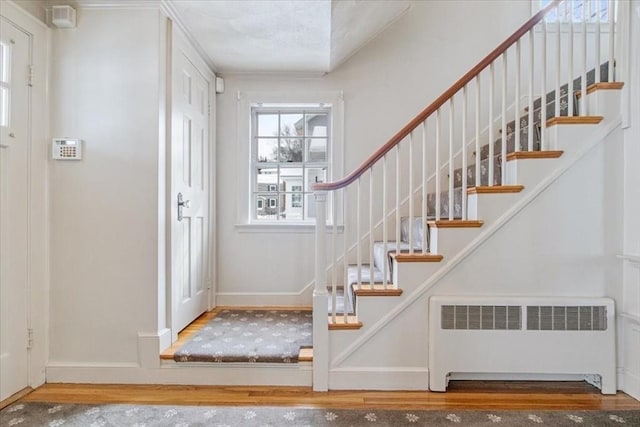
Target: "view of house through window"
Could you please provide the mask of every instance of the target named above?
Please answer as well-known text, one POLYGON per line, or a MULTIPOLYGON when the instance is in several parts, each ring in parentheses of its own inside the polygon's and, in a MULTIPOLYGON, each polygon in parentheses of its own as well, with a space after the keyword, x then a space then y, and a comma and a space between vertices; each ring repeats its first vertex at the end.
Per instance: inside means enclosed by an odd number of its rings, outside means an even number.
POLYGON ((252 192, 251 217, 255 220, 308 222, 315 218, 315 204, 311 186, 316 182, 325 182, 328 175, 330 143, 330 108, 322 105, 266 105, 262 104, 252 107, 252 192))
MULTIPOLYGON (((609 18, 609 0, 573 0, 565 2, 557 9, 552 10, 545 18, 545 22, 557 22, 559 17, 561 22, 582 22, 585 15, 588 22, 596 22, 598 17, 601 22, 608 22, 609 18)), ((538 0, 541 8, 545 8, 552 0, 538 0)))

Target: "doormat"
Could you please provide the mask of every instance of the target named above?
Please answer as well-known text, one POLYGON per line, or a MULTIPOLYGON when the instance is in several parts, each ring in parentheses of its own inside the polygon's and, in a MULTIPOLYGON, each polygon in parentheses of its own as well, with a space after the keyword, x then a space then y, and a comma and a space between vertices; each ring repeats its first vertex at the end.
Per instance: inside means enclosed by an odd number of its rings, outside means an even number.
POLYGON ((179 362, 208 362, 219 363, 234 362, 257 363, 297 363, 300 347, 312 347, 312 312, 300 310, 223 310, 174 353, 174 361, 179 362))

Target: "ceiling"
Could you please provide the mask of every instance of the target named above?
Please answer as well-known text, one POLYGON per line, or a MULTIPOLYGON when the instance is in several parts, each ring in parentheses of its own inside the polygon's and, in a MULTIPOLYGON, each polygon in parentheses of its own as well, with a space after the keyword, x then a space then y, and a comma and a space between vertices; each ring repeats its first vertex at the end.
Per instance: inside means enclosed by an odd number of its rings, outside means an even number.
POLYGON ((219 72, 264 72, 325 73, 333 70, 385 29, 410 8, 411 0, 166 0, 213 66, 219 72))

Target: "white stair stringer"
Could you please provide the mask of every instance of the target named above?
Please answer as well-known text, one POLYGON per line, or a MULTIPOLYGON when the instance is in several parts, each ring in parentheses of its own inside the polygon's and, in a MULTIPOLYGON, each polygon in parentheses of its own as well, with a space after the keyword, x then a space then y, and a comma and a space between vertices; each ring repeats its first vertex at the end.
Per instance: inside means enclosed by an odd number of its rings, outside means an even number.
MULTIPOLYGON (((558 148, 566 151, 563 156, 546 163, 552 165, 550 170, 545 166, 532 184, 520 193, 506 194, 483 194, 476 198, 482 209, 481 217, 477 218, 485 221, 478 234, 469 241, 456 253, 445 257, 440 263, 394 263, 394 282, 404 291, 401 298, 390 298, 394 303, 392 308, 378 306, 378 302, 371 302, 377 307, 367 311, 367 319, 360 330, 334 331, 330 334, 330 388, 380 389, 384 382, 387 389, 427 389, 428 383, 415 384, 416 377, 424 380, 424 375, 418 373, 426 363, 418 363, 417 359, 404 360, 401 355, 417 351, 419 357, 425 356, 419 349, 428 349, 428 323, 421 317, 427 315, 427 301, 437 285, 473 253, 481 249, 485 243, 535 200, 549 187, 618 128, 621 122, 619 110, 611 118, 596 125, 590 125, 588 135, 578 128, 582 126, 563 125, 555 126, 566 135, 565 139, 572 139, 574 149, 558 148), (501 208, 484 210, 484 201, 487 196, 499 203, 501 208), (412 372, 414 376, 409 374, 396 376, 396 372, 412 372), (484 215, 495 216, 494 220, 487 220, 484 215), (379 372, 379 375, 369 375, 370 371, 379 372)), ((369 305, 368 299, 361 302, 369 305)), ((477 293, 482 293, 482 289, 477 289, 477 293)), ((446 291, 438 288, 438 292, 446 291)))

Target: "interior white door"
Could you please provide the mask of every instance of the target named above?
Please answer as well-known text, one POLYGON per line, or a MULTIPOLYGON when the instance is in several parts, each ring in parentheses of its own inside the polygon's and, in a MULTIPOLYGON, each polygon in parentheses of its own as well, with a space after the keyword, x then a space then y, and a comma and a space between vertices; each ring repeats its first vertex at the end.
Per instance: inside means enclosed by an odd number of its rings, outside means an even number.
POLYGON ((28 80, 29 62, 29 36, 0 16, 0 401, 28 386, 28 218, 29 134, 28 130, 29 94, 28 80))
POLYGON ((208 308, 209 295, 207 282, 209 199, 209 82, 190 60, 182 42, 176 40, 173 50, 172 91, 171 196, 171 247, 172 305, 173 309, 172 324, 174 336, 208 308))

